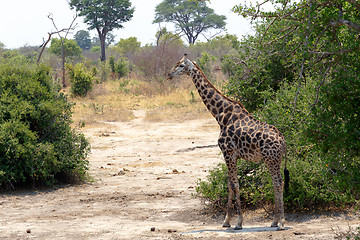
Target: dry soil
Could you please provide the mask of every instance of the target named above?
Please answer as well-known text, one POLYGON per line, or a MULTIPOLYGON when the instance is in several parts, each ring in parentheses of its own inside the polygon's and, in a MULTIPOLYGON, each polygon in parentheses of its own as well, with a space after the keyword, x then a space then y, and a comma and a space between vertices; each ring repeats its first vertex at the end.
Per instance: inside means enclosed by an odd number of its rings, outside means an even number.
POLYGON ((53 189, 10 192, 0 195, 0 239, 140 239, 310 239, 333 239, 359 225, 359 215, 355 213, 299 214, 287 214, 286 230, 280 231, 270 228, 271 218, 263 210, 245 212, 244 230, 238 231, 221 227, 223 216, 214 216, 206 212, 200 200, 194 197, 197 178, 205 179, 209 169, 223 161, 219 150, 216 146, 218 131, 217 123, 211 118, 192 120, 153 122, 145 122, 145 111, 134 110, 135 119, 129 122, 104 122, 94 127, 87 127, 83 131, 91 139, 92 151, 90 158, 90 176, 94 180, 84 184, 65 186, 59 186, 53 189))

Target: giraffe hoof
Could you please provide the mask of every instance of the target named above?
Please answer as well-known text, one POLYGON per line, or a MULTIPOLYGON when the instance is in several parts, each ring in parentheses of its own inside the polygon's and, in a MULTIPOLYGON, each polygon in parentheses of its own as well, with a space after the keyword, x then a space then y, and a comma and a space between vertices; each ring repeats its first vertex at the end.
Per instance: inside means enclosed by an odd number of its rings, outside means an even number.
POLYGON ((276 223, 272 223, 270 227, 278 227, 278 224, 276 223))
POLYGON ((230 227, 232 226, 228 223, 225 223, 221 226, 224 227, 230 227))
POLYGON ((242 227, 237 226, 233 229, 236 230, 242 230, 242 227))

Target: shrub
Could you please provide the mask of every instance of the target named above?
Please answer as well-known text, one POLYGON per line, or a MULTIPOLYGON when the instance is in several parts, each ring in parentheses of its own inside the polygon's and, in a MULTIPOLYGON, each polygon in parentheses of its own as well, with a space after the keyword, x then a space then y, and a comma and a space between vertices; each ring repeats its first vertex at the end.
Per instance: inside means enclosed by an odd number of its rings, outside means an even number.
POLYGON ((72 105, 65 96, 58 91, 58 87, 54 85, 49 75, 49 68, 45 66, 35 66, 20 58, 2 59, 0 58, 0 187, 7 187, 22 183, 41 183, 51 184, 57 181, 66 180, 70 178, 84 178, 88 167, 87 155, 89 151, 89 144, 84 136, 71 128, 71 109, 72 105))
POLYGON ((184 53, 183 46, 179 46, 176 42, 170 42, 162 42, 157 46, 146 46, 141 49, 136 55, 134 59, 134 64, 139 71, 143 74, 147 81, 153 80, 162 81, 165 79, 169 71, 184 53))
MULTIPOLYGON (((240 194, 240 199, 243 205, 249 206, 256 205, 260 202, 269 201, 273 199, 271 193, 272 187, 271 182, 271 178, 266 169, 264 164, 259 165, 252 162, 248 162, 243 160, 238 160, 238 178, 241 189, 240 194)), ((227 183, 228 179, 228 170, 226 164, 222 163, 210 170, 206 181, 198 180, 196 190, 199 196, 209 203, 209 206, 215 210, 222 210, 227 205, 228 193, 227 183)))
POLYGON ((74 66, 67 64, 66 66, 68 70, 68 73, 70 77, 71 85, 71 93, 75 96, 79 96, 83 97, 87 95, 88 92, 92 90, 93 84, 93 80, 94 78, 91 72, 88 72, 85 67, 82 63, 79 63, 74 66))
POLYGON ((129 63, 125 58, 121 58, 117 61, 115 71, 118 76, 118 78, 125 77, 129 72, 129 63))
MULTIPOLYGON (((306 160, 300 159, 288 162, 287 168, 290 172, 290 181, 289 194, 284 196, 286 211, 321 208, 325 209, 330 206, 344 206, 349 203, 355 203, 354 199, 349 193, 339 191, 337 184, 331 176, 333 173, 329 173, 330 170, 323 164, 320 158, 315 155, 306 160)), ((253 207, 263 206, 263 203, 272 205, 274 200, 271 177, 264 163, 256 164, 242 160, 238 160, 238 176, 240 187, 240 195, 242 206, 253 207)), ((216 210, 223 210, 227 203, 228 194, 227 183, 227 166, 223 163, 210 170, 206 180, 199 179, 196 186, 197 196, 206 201, 210 207, 216 210)), ((287 150, 293 151, 294 147, 287 150)))
POLYGON ((129 71, 129 62, 124 58, 118 58, 120 59, 116 62, 115 63, 115 59, 112 55, 109 59, 109 63, 111 70, 112 74, 117 76, 118 80, 119 79, 122 77, 128 76, 127 75, 129 71))

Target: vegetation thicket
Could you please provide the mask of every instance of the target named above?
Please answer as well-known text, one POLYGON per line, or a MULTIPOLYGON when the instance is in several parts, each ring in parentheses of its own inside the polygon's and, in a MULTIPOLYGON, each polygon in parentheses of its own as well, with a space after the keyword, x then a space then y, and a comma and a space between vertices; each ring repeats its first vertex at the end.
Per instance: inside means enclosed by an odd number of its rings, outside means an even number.
POLYGON ((88 165, 87 155, 89 151, 89 144, 84 135, 71 128, 72 103, 70 103, 65 95, 59 92, 59 86, 54 83, 50 75, 51 69, 43 65, 38 66, 16 53, 6 52, 0 55, 0 187, 13 188, 17 185, 25 183, 42 184, 51 184, 55 182, 72 180, 85 178, 88 165))
MULTIPOLYGON (((292 209, 313 209, 321 207, 354 205, 360 200, 360 149, 359 114, 360 110, 359 49, 359 41, 353 41, 360 38, 359 5, 354 1, 322 1, 266 1, 273 5, 272 11, 264 10, 263 5, 242 4, 234 7, 234 11, 246 17, 254 19, 255 34, 243 38, 240 42, 237 54, 226 56, 223 61, 223 68, 230 77, 225 87, 227 94, 242 102, 249 111, 260 120, 276 126, 285 136, 287 143, 287 160, 290 173, 290 190, 285 198, 287 206, 292 209)), ((258 202, 262 204, 272 200, 270 178, 263 164, 257 165, 240 161, 239 166, 239 177, 242 188, 242 199, 245 204, 258 202)), ((211 172, 208 180, 199 182, 197 190, 199 194, 207 199, 215 206, 223 207, 226 189, 222 182, 226 177, 226 170, 222 165, 211 172)))
MULTIPOLYGON (((161 119, 158 108, 177 117, 194 114, 205 114, 206 110, 196 95, 191 81, 186 78, 166 81, 167 73, 185 52, 201 67, 209 79, 229 96, 242 102, 255 117, 264 122, 275 125, 285 136, 287 143, 287 160, 290 173, 290 187, 284 201, 293 209, 310 209, 356 205, 360 198, 360 134, 359 130, 360 88, 359 27, 359 7, 356 1, 270 1, 274 7, 272 11, 265 11, 261 5, 239 5, 234 7, 234 12, 257 20, 253 22, 255 33, 241 38, 229 34, 212 38, 207 42, 195 42, 195 35, 188 39, 191 44, 185 45, 179 35, 161 27, 156 34, 154 43, 143 46, 135 37, 119 40, 113 44, 104 44, 105 38, 110 36, 110 31, 98 39, 93 39, 89 47, 89 35, 83 30, 76 38, 83 51, 74 50, 76 57, 67 59, 67 76, 72 86, 64 91, 70 93, 76 103, 74 116, 77 122, 93 123, 100 120, 114 121, 119 120, 125 121, 133 117, 130 110, 141 107, 148 108, 146 119, 153 121, 161 119), (110 58, 105 62, 104 49, 110 58), (225 75, 219 74, 221 69, 225 75)), ((70 128, 71 104, 56 88, 59 58, 53 50, 56 46, 54 39, 54 47, 45 50, 42 60, 47 66, 34 66, 35 48, 8 50, 0 43, 1 69, 1 132, 0 141, 1 147, 0 182, 10 184, 21 181, 51 181, 69 173, 84 174, 87 165, 86 158, 88 145, 83 136, 70 128)), ((264 164, 256 164, 239 160, 238 168, 242 202, 247 206, 262 205, 273 201, 271 179, 264 164)), ((227 201, 227 170, 224 163, 209 171, 208 179, 199 179, 196 187, 197 195, 215 208, 221 209, 227 201)), ((177 1, 163 1, 157 8, 156 22, 171 22, 168 4, 177 1)), ((90 10, 81 7, 80 1, 71 1, 72 6, 87 17, 90 25, 90 10)), ((131 19, 133 9, 127 4, 128 16, 119 21, 131 19)))

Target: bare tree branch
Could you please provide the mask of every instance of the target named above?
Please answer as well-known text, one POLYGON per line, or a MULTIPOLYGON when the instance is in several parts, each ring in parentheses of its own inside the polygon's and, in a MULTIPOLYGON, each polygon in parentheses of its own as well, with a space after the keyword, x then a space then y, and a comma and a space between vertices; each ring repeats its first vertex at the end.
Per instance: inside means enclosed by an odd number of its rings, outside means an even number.
MULTIPOLYGON (((277 38, 271 41, 264 44, 265 45, 269 45, 275 42, 284 38, 298 29, 298 26, 293 27, 295 28, 291 27, 290 27, 284 30, 284 31, 289 30, 292 28, 294 28, 290 31, 289 31, 280 37, 277 38)), ((262 39, 261 40, 262 42, 262 39)))
POLYGON ((50 42, 51 38, 51 37, 53 33, 48 33, 48 35, 49 35, 47 40, 45 41, 43 38, 43 42, 41 46, 40 47, 42 48, 40 52, 37 60, 37 64, 39 64, 40 60, 44 50, 45 49, 47 44, 50 42))
POLYGON ((357 31, 360 31, 360 25, 358 24, 356 24, 347 20, 341 19, 336 20, 338 21, 331 21, 329 24, 334 27, 336 27, 344 25, 348 27, 357 31))
POLYGON ((352 50, 345 49, 335 52, 317 51, 309 51, 309 53, 324 55, 334 55, 339 54, 352 52, 352 50))
POLYGON ((73 19, 69 27, 68 28, 64 28, 60 30, 57 27, 54 20, 53 15, 51 12, 48 16, 48 20, 49 18, 52 22, 56 30, 55 32, 49 32, 48 35, 49 35, 47 40, 43 42, 43 44, 39 47, 42 47, 42 49, 39 55, 37 62, 37 64, 39 64, 42 54, 46 46, 50 41, 53 34, 58 34, 59 38, 60 36, 61 46, 62 68, 62 85, 65 86, 65 61, 64 46, 64 42, 67 37, 67 36, 71 30, 75 30, 76 26, 77 28, 77 22, 76 24, 75 21, 77 19, 77 15, 75 12, 75 16, 74 14, 73 19), (65 36, 64 37, 60 34, 65 32, 65 36))
POLYGON ((77 24, 77 23, 73 26, 72 26, 74 23, 77 17, 77 13, 73 18, 73 20, 71 23, 69 28, 64 28, 60 30, 59 31, 54 21, 53 16, 51 13, 48 16, 48 17, 52 22, 56 30, 57 31, 52 32, 48 32, 48 39, 45 41, 43 37, 43 43, 38 47, 41 48, 42 48, 40 52, 39 56, 37 60, 37 64, 39 64, 41 59, 41 57, 45 48, 46 48, 46 45, 50 42, 52 35, 57 34, 62 38, 63 37, 59 34, 66 31, 65 39, 70 31, 70 30, 74 30, 76 28, 77 24))
POLYGON ((215 37, 216 36, 222 33, 223 32, 221 29, 220 31, 214 34, 209 37, 208 37, 203 33, 201 31, 201 35, 208 41, 215 37))

